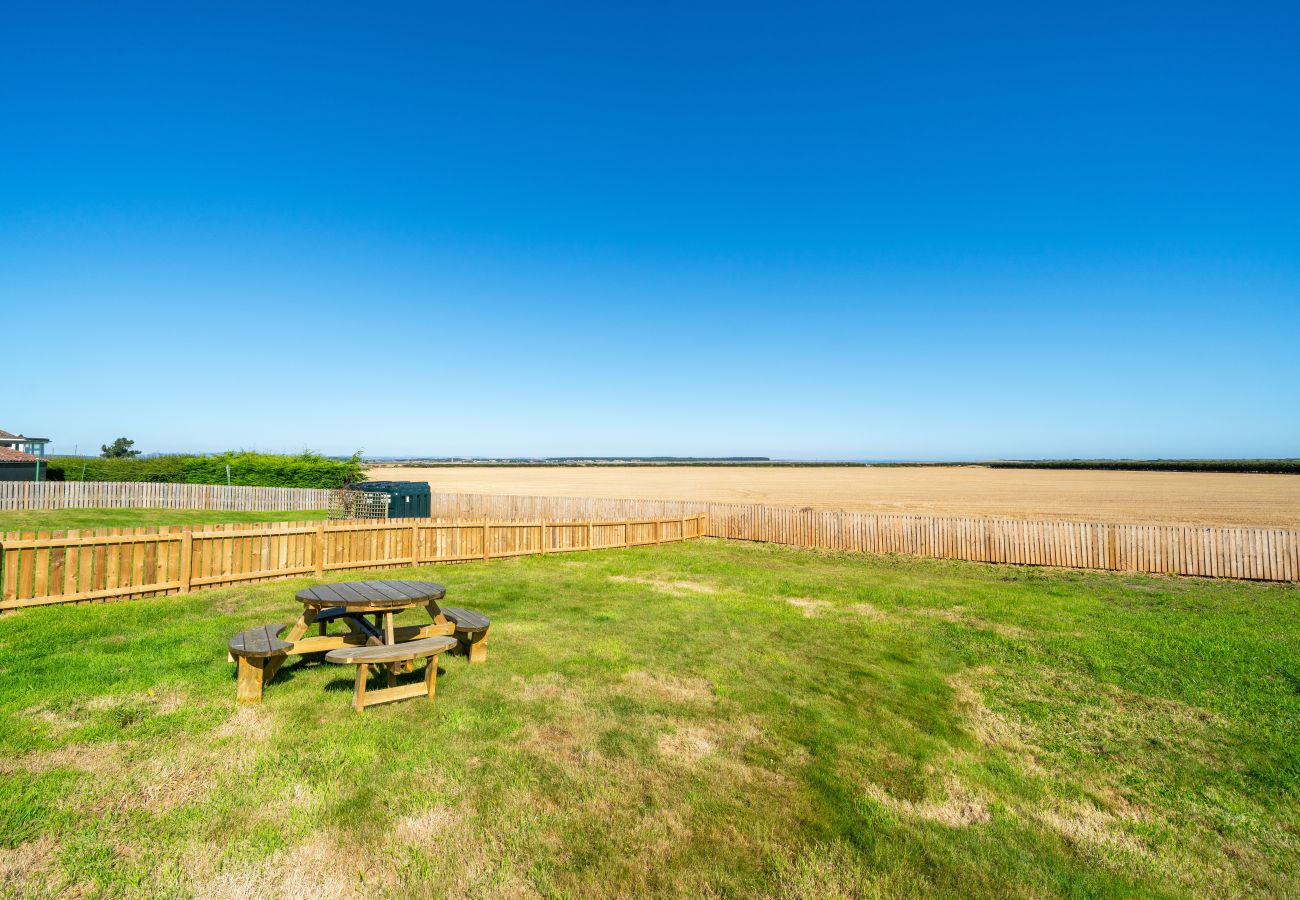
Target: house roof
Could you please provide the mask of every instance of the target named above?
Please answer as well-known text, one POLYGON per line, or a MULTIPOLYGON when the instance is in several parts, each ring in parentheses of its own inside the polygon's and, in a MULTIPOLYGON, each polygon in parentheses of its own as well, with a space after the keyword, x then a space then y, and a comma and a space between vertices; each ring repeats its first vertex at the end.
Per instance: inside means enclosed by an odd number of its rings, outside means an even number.
POLYGON ((39 458, 33 455, 6 447, 0 447, 0 462, 39 462, 39 458))
POLYGON ((41 443, 48 443, 50 439, 39 437, 32 437, 19 434, 14 434, 0 428, 0 440, 18 440, 41 443))

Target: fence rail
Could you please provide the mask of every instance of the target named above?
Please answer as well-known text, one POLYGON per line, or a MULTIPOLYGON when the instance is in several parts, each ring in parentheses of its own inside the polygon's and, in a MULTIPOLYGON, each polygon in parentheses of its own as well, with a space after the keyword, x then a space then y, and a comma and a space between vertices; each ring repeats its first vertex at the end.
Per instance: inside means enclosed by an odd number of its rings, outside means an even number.
POLYGON ((311 574, 321 578, 326 572, 416 565, 655 544, 701 537, 704 530, 703 515, 662 518, 635 517, 620 520, 476 522, 409 519, 184 525, 147 528, 12 532, 0 534, 0 611, 50 604, 105 601, 176 593, 311 574))
POLYGON ((0 509, 19 510, 77 508, 158 508, 236 511, 284 511, 328 509, 342 506, 344 497, 361 492, 311 488, 291 488, 134 482, 0 482, 0 509))
POLYGON ((631 500, 472 494, 434 494, 432 505, 433 515, 496 519, 562 517, 676 516, 706 514, 710 537, 779 543, 799 547, 989 562, 1276 581, 1300 581, 1300 531, 1281 528, 1107 523, 884 514, 748 504, 681 501, 631 500))

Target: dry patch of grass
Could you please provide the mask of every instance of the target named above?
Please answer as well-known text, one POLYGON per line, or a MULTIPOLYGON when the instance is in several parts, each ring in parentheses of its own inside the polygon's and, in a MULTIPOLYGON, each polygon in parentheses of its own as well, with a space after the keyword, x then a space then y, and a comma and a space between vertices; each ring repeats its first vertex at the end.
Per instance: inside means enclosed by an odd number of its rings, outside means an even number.
MULTIPOLYGON (((1002 678, 989 666, 953 674, 947 681, 967 728, 983 746, 1003 752, 1017 768, 1043 785, 1072 785, 1073 799, 1049 788, 1047 803, 1011 797, 1005 798, 1011 814, 1049 829, 1079 850, 1109 858, 1116 853, 1145 859, 1169 872, 1186 869, 1186 861, 1177 858, 1181 848, 1161 845, 1158 851, 1143 832, 1166 831, 1172 826, 1168 811, 1161 813, 1134 798, 1148 772, 1147 735, 1156 735, 1176 748, 1176 754, 1223 770, 1240 767, 1240 762, 1224 750, 1217 736, 1218 718, 1188 704, 1136 693, 1105 684, 1086 684, 1057 672, 1041 671, 1032 677, 1002 678), (1035 723, 993 710, 985 701, 980 686, 987 684, 1006 700, 1023 699, 1054 711, 1048 721, 1035 723), (1108 764, 1079 769, 1078 755, 1103 757, 1108 764)), ((1199 798, 1188 796, 1175 806, 1177 816, 1195 815, 1199 798)), ((1240 858, 1249 855, 1229 842, 1221 850, 1240 858)))
POLYGON ((214 602, 213 606, 216 611, 223 614, 232 614, 240 610, 244 604, 244 598, 237 594, 230 594, 219 598, 214 602))
POLYGON ((656 745, 656 749, 660 756, 679 763, 694 764, 716 750, 716 738, 712 730, 697 726, 685 726, 660 736, 656 745))
MULTIPOLYGON (((204 741, 181 741, 161 748, 155 741, 139 740, 77 743, 0 758, 0 774, 39 775, 61 769, 83 772, 93 777, 63 800, 69 808, 98 813, 143 809, 156 814, 200 802, 215 791, 223 777, 246 770, 256 761, 260 746, 270 731, 264 724, 268 714, 260 707, 240 707, 204 741)), ((138 699, 106 696, 89 700, 78 707, 112 711, 138 699)), ((165 710, 180 702, 173 692, 160 692, 153 699, 165 710)))
POLYGON ((822 611, 832 606, 828 601, 812 598, 800 597, 791 597, 785 598, 785 602, 801 610, 804 616, 809 618, 816 617, 822 611))
POLYGON ((1107 850, 1118 850, 1140 856, 1149 856, 1150 852, 1143 842, 1125 830, 1127 826, 1141 822, 1144 818, 1131 808, 1126 809, 1123 814, 1110 813, 1088 803, 1070 802, 1031 812, 1036 820, 1055 831, 1072 844, 1082 849, 1099 848, 1107 850))
POLYGON ((675 580, 615 575, 609 576, 609 580, 620 583, 637 584, 647 586, 664 592, 678 595, 701 594, 715 594, 719 590, 714 586, 690 580, 675 580))
POLYGON ((556 762, 567 768, 585 768, 599 761, 601 757, 597 749, 590 745, 590 733, 582 732, 557 724, 529 725, 519 746, 530 753, 556 762), (586 733, 588 738, 582 738, 581 733, 586 733))
POLYGON ((579 694, 568 686, 568 681, 562 673, 551 672, 529 677, 519 676, 512 676, 511 683, 519 687, 519 697, 526 701, 554 701, 560 699, 579 699, 579 694))
POLYGON ((70 769, 96 774, 111 774, 120 771, 120 761, 128 751, 120 743, 75 744, 51 749, 31 751, 8 757, 0 757, 0 772, 7 774, 41 774, 58 769, 70 769))
POLYGON ((58 849, 55 840, 48 834, 38 839, 24 843, 14 848, 0 847, 0 896, 32 896, 31 888, 45 881, 47 875, 54 867, 58 849))
MULTIPOLYGON (((132 780, 136 783, 136 791, 121 798, 123 805, 144 808, 155 814, 168 811, 203 799, 213 791, 215 778, 223 769, 222 763, 211 758, 166 760, 154 758, 141 768, 132 780)), ((108 806, 120 805, 110 800, 108 806)))
POLYGON ((992 621, 970 614, 962 606, 947 608, 922 608, 911 611, 916 615, 942 620, 978 630, 990 631, 1008 639, 1023 639, 1029 635, 1026 631, 1018 627, 992 621))
POLYGON ((220 771, 237 764, 238 757, 213 752, 194 745, 157 754, 149 744, 138 742, 106 742, 74 745, 16 755, 3 763, 3 772, 36 775, 60 769, 82 771, 94 777, 83 789, 67 798, 67 803, 74 808, 103 812, 118 809, 144 809, 156 812, 169 810, 200 799, 213 789, 213 780, 220 771))
POLYGON ((275 718, 263 705, 237 705, 231 715, 213 730, 213 737, 218 739, 239 738, 243 743, 264 741, 269 738, 274 728, 275 718))
POLYGON ((761 896, 770 900, 875 900, 908 896, 928 896, 936 893, 919 877, 908 879, 868 871, 862 864, 860 858, 841 844, 830 844, 817 844, 795 850, 775 849, 768 854, 774 875, 767 880, 767 889, 761 896))
POLYGON ((849 605, 848 610, 853 613, 867 619, 877 621, 883 621, 894 618, 890 614, 869 603, 863 602, 849 605))
POLYGON ((952 690, 957 709, 968 729, 981 745, 1002 750, 1015 760, 1024 771, 1044 776, 1046 772, 1040 762, 1041 750, 1032 743, 1032 733, 1027 727, 1004 716, 990 708, 985 702, 979 687, 982 682, 993 675, 992 667, 978 667, 953 674, 947 678, 947 686, 952 690))
POLYGON ((198 845, 185 854, 183 869, 188 888, 195 897, 207 900, 245 900, 256 897, 309 897, 318 900, 344 900, 373 896, 375 885, 367 883, 365 869, 371 866, 365 854, 358 853, 356 847, 345 846, 327 831, 317 831, 306 841, 255 862, 241 862, 223 859, 221 847, 210 844, 198 845))
MULTIPOLYGON (((997 747, 1016 759, 1026 772, 1043 773, 1047 757, 1047 738, 1073 745, 1080 752, 1099 745, 1141 746, 1148 736, 1159 735, 1162 742, 1169 742, 1177 752, 1232 768, 1238 766, 1233 755, 1225 749, 1219 730, 1222 723, 1216 716, 1188 704, 1156 696, 1140 694, 1103 683, 1085 683, 1079 678, 1043 668, 1030 677, 1004 678, 992 667, 979 667, 958 672, 947 679, 958 708, 972 734, 985 746, 997 747), (985 701, 981 689, 986 684, 1006 700, 1020 699, 1052 711, 1048 722, 1034 725, 993 710, 985 701)), ((1053 761, 1053 777, 1067 777, 1074 766, 1067 757, 1053 761)))
POLYGON ((456 813, 450 808, 444 805, 435 806, 420 810, 405 815, 396 822, 394 833, 398 840, 405 844, 422 848, 436 846, 442 837, 456 826, 456 813))
POLYGON ((44 726, 49 736, 57 738, 83 727, 94 724, 104 714, 132 706, 140 706, 140 711, 152 715, 166 715, 183 707, 188 699, 187 693, 171 688, 156 688, 137 694, 105 694, 82 699, 66 705, 52 706, 42 704, 22 710, 20 714, 31 721, 44 726))
POLYGON ((634 695, 679 703, 713 703, 716 698, 712 685, 705 679, 678 677, 670 675, 652 674, 642 671, 635 671, 624 674, 623 687, 630 690, 634 695))
POLYGON ((955 776, 949 775, 943 779, 944 795, 942 799, 913 801, 893 796, 878 784, 868 784, 865 789, 868 796, 878 803, 901 816, 937 823, 950 827, 964 827, 990 820, 988 804, 984 799, 972 792, 955 776))

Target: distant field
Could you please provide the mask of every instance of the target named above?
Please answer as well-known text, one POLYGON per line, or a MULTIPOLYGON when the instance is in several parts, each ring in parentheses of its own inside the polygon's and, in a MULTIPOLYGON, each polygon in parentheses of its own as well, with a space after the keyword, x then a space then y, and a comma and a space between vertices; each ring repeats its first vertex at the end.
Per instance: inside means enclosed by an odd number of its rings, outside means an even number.
POLYGON ((323 519, 326 514, 324 510, 257 512, 228 512, 208 510, 141 509, 93 509, 34 510, 0 510, 0 532, 23 530, 61 530, 112 527, 128 528, 184 524, 203 524, 278 521, 301 521, 323 519))
POLYGON ((423 468, 390 466, 370 468, 370 479, 427 481, 435 491, 765 503, 880 512, 1104 521, 1300 527, 1300 476, 1208 473, 996 469, 977 467, 896 468, 888 467, 758 468, 736 467, 633 467, 423 468))

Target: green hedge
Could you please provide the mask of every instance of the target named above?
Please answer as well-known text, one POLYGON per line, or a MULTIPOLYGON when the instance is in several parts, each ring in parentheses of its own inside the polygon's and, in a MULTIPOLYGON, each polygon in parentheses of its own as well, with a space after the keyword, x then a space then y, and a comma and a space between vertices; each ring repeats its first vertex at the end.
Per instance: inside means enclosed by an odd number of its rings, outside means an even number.
POLYGON ((184 469, 185 456, 163 456, 145 459, 114 459, 52 456, 48 458, 49 466, 47 476, 50 481, 89 481, 182 483, 186 481, 184 469))
POLYGON ((48 478, 54 481, 98 481, 226 484, 226 466, 230 465, 230 484, 246 486, 337 488, 351 482, 363 480, 365 471, 358 453, 344 461, 309 452, 296 456, 264 454, 243 451, 234 451, 216 456, 175 455, 141 459, 114 459, 67 457, 49 457, 48 478))

